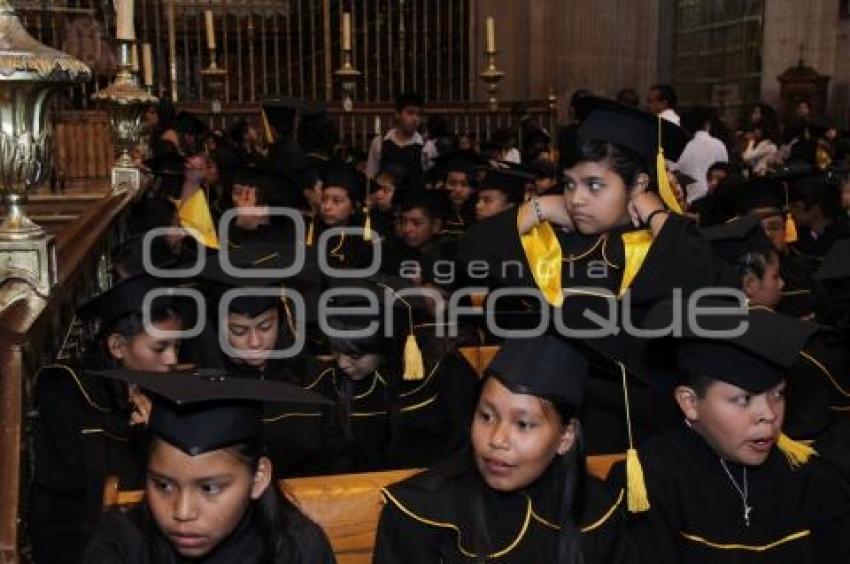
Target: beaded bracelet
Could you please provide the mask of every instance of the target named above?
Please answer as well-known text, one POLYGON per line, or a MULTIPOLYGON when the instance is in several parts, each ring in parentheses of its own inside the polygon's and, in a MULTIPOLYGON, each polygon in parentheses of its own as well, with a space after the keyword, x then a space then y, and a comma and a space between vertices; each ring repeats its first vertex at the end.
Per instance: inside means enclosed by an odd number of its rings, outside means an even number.
POLYGON ((538 224, 542 223, 544 220, 542 208, 539 201, 539 198, 533 197, 531 201, 536 218, 538 224))
POLYGON ((645 221, 645 225, 650 226, 653 219, 657 214, 669 214, 669 210, 668 210, 664 208, 660 208, 655 210, 648 215, 645 221))

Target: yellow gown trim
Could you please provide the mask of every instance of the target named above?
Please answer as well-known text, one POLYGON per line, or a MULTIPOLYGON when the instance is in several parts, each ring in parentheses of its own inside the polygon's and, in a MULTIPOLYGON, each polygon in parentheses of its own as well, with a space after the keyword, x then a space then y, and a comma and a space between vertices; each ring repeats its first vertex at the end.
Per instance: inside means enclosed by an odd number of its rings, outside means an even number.
POLYGON ((563 259, 561 247, 553 228, 547 221, 534 226, 528 233, 520 236, 521 243, 535 283, 548 303, 556 307, 562 307, 564 298, 562 292, 562 265, 563 259))
POLYGON ((640 230, 623 233, 621 237, 624 243, 625 265, 618 294, 618 297, 622 297, 630 287, 641 268, 652 244, 652 236, 650 231, 646 230, 640 230))
POLYGON ((838 392, 846 397, 850 397, 850 393, 841 386, 829 370, 817 359, 806 352, 802 350, 798 354, 810 362, 822 372, 824 373, 838 392))
POLYGON ((680 534, 686 539, 720 550, 739 550, 755 552, 764 552, 785 544, 807 537, 811 535, 811 531, 807 529, 793 533, 776 541, 762 545, 754 545, 717 543, 707 540, 702 537, 681 532, 680 534))
POLYGON ((615 513, 617 509, 622 503, 624 498, 625 490, 621 488, 617 499, 613 505, 608 510, 605 514, 592 524, 580 528, 580 533, 588 533, 600 527, 608 521, 615 513))
POLYGON ((289 418, 296 417, 318 417, 323 414, 320 412, 294 412, 292 413, 287 413, 279 414, 274 416, 263 418, 262 421, 264 423, 270 423, 289 418))
MULTIPOLYGON (((457 525, 450 523, 431 520, 417 515, 412 511, 403 505, 384 487, 381 493, 407 516, 417 521, 430 526, 452 529, 457 535, 457 549, 465 556, 471 558, 479 558, 480 556, 464 548, 460 543, 461 531, 457 525)), ((523 524, 517 537, 506 547, 496 552, 485 556, 486 559, 492 559, 499 558, 507 554, 517 547, 526 534, 533 516, 532 503, 530 498, 526 495, 527 505, 526 513, 523 524)))
POLYGON ((105 413, 111 413, 112 410, 99 405, 91 399, 74 370, 67 366, 62 364, 51 364, 42 367, 39 371, 52 368, 61 368, 67 371, 72 377, 86 402, 93 408, 98 411, 105 413))

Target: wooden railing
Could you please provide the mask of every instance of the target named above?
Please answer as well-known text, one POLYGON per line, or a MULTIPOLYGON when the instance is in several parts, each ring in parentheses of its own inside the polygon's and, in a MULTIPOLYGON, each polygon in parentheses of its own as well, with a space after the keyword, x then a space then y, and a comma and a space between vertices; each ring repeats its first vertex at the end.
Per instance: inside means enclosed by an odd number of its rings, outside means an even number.
POLYGON ((132 200, 126 196, 106 196, 88 210, 72 225, 57 236, 58 284, 47 299, 38 296, 24 282, 8 281, 0 287, 0 564, 25 562, 22 552, 23 495, 30 470, 30 423, 34 420, 33 391, 33 376, 38 366, 56 358, 67 341, 72 325, 75 307, 80 300, 104 288, 107 264, 101 257, 107 256, 109 248, 123 237, 124 216, 132 200))

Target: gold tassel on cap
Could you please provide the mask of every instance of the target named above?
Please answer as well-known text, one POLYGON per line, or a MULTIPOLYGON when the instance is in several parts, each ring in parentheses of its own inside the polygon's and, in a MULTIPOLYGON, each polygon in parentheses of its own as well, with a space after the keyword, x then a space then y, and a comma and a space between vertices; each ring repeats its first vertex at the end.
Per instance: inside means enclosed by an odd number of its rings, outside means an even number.
POLYGON ((394 289, 387 285, 382 283, 376 283, 390 292, 407 308, 409 327, 409 332, 405 342, 403 353, 403 380, 407 381, 416 380, 422 380, 425 375, 424 363, 422 353, 414 333, 413 309, 410 303, 397 293, 394 289))
POLYGON ((780 433, 777 443, 777 446, 786 457, 790 465, 795 469, 807 463, 812 456, 817 456, 818 454, 816 450, 810 446, 801 442, 795 441, 783 433, 780 433))
POLYGON ((656 161, 656 170, 660 196, 669 210, 682 215, 683 211, 671 187, 667 173, 661 135, 663 125, 661 121, 663 119, 659 115, 658 120, 658 149, 656 161))
POLYGON ((266 142, 270 145, 274 143, 274 136, 269 122, 266 114, 265 110, 261 108, 261 113, 260 115, 261 119, 261 123, 266 142))
POLYGON ((634 448, 630 414, 630 406, 627 387, 627 378, 625 366, 618 361, 622 376, 622 385, 623 389, 627 430, 629 445, 626 455, 626 477, 627 507, 629 512, 634 513, 644 512, 650 510, 650 504, 643 471, 636 449, 634 448))
POLYGON ((363 212, 365 216, 364 229, 364 235, 363 239, 368 242, 372 240, 371 229, 371 220, 369 212, 369 206, 368 202, 370 193, 371 179, 367 178, 367 182, 366 195, 364 203, 363 212))
POLYGON ((795 243, 798 239, 798 233, 796 224, 790 211, 790 202, 789 189, 787 183, 784 183, 785 209, 785 232, 784 243, 795 243))
POLYGON ((315 223, 315 219, 311 218, 306 235, 305 246, 309 247, 313 245, 314 239, 315 223))

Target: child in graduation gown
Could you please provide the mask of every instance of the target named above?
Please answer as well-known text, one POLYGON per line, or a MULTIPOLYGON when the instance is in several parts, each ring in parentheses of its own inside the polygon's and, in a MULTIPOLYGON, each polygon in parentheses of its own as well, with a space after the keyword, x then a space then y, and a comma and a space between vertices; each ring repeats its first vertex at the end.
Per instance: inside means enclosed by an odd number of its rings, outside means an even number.
MULTIPOLYGON (((808 324, 767 311, 741 309, 738 316, 710 311, 683 329, 681 339, 656 339, 636 368, 651 371, 658 382, 668 382, 685 420, 680 425, 640 446, 637 452, 643 475, 643 485, 634 472, 627 498, 636 500, 630 507, 629 529, 645 561, 663 563, 834 563, 850 561, 850 490, 834 468, 820 460, 810 448, 781 434, 785 409, 785 373, 814 329, 808 324)), ((646 329, 669 328, 674 304, 661 304, 645 320, 646 329)), ((618 483, 624 474, 616 468, 611 478, 618 483)))
POLYGON ((145 494, 144 501, 127 512, 115 511, 106 514, 92 537, 83 560, 85 564, 152 564, 194 562, 206 564, 327 564, 336 561, 324 532, 280 493, 272 462, 264 453, 262 441, 261 402, 278 402, 316 406, 325 400, 296 386, 279 382, 233 379, 220 375, 190 373, 167 381, 150 374, 115 370, 99 373, 104 377, 132 382, 144 389, 154 398, 148 425, 150 440, 147 452, 145 494))
MULTIPOLYGON (((209 365, 225 369, 231 377, 264 380, 277 380, 302 385, 315 379, 326 367, 304 348, 304 341, 299 343, 298 332, 303 330, 306 313, 289 301, 298 295, 305 303, 317 280, 317 273, 313 272, 307 258, 301 271, 288 278, 261 275, 282 272, 295 261, 276 245, 259 244, 255 242, 230 252, 228 259, 233 266, 243 269, 244 276, 233 276, 222 268, 221 256, 209 257, 198 277, 214 284, 208 309, 215 335, 211 343, 209 337, 200 345, 218 350, 220 358, 209 365)), ((271 404, 266 407, 264 419, 268 455, 282 477, 345 473, 350 470, 350 448, 331 406, 314 406, 309 409, 294 409, 290 406, 271 404)))
MULTIPOLYGON (((77 312, 84 321, 98 324, 99 329, 82 357, 68 364, 54 364, 42 367, 37 374, 35 394, 39 412, 35 438, 35 469, 28 498, 28 524, 37 563, 63 562, 71 564, 79 562, 88 537, 101 511, 103 484, 108 475, 118 475, 128 485, 141 483, 138 430, 151 402, 133 387, 88 376, 83 370, 121 367, 167 373, 177 362, 178 339, 149 333, 143 322, 142 305, 147 292, 164 288, 157 280, 147 275, 139 275, 115 284, 111 289, 89 300, 77 312)), ((172 298, 161 297, 152 301, 149 312, 152 328, 161 331, 179 331, 182 327, 182 316, 172 298)))
POLYGON ((380 516, 374 560, 375 564, 405 563, 416 564, 479 562, 518 563, 607 563, 636 561, 627 540, 621 535, 623 491, 613 497, 600 481, 585 475, 580 425, 576 417, 581 401, 588 363, 580 351, 563 339, 547 335, 525 339, 508 339, 494 359, 480 393, 471 428, 471 451, 384 490, 387 503, 380 516))
POLYGON ((406 298, 398 291, 404 284, 403 280, 390 277, 376 277, 351 288, 349 294, 340 294, 333 303, 334 312, 327 321, 330 346, 336 357, 336 368, 322 374, 307 387, 337 402, 341 423, 356 446, 359 469, 363 471, 393 468, 411 468, 428 466, 458 450, 466 441, 466 422, 471 412, 478 378, 468 363, 452 350, 430 355, 423 354, 426 343, 412 334, 413 310, 424 304, 410 296, 406 298), (363 293, 373 296, 377 309, 365 316, 361 308, 370 307, 363 293))

